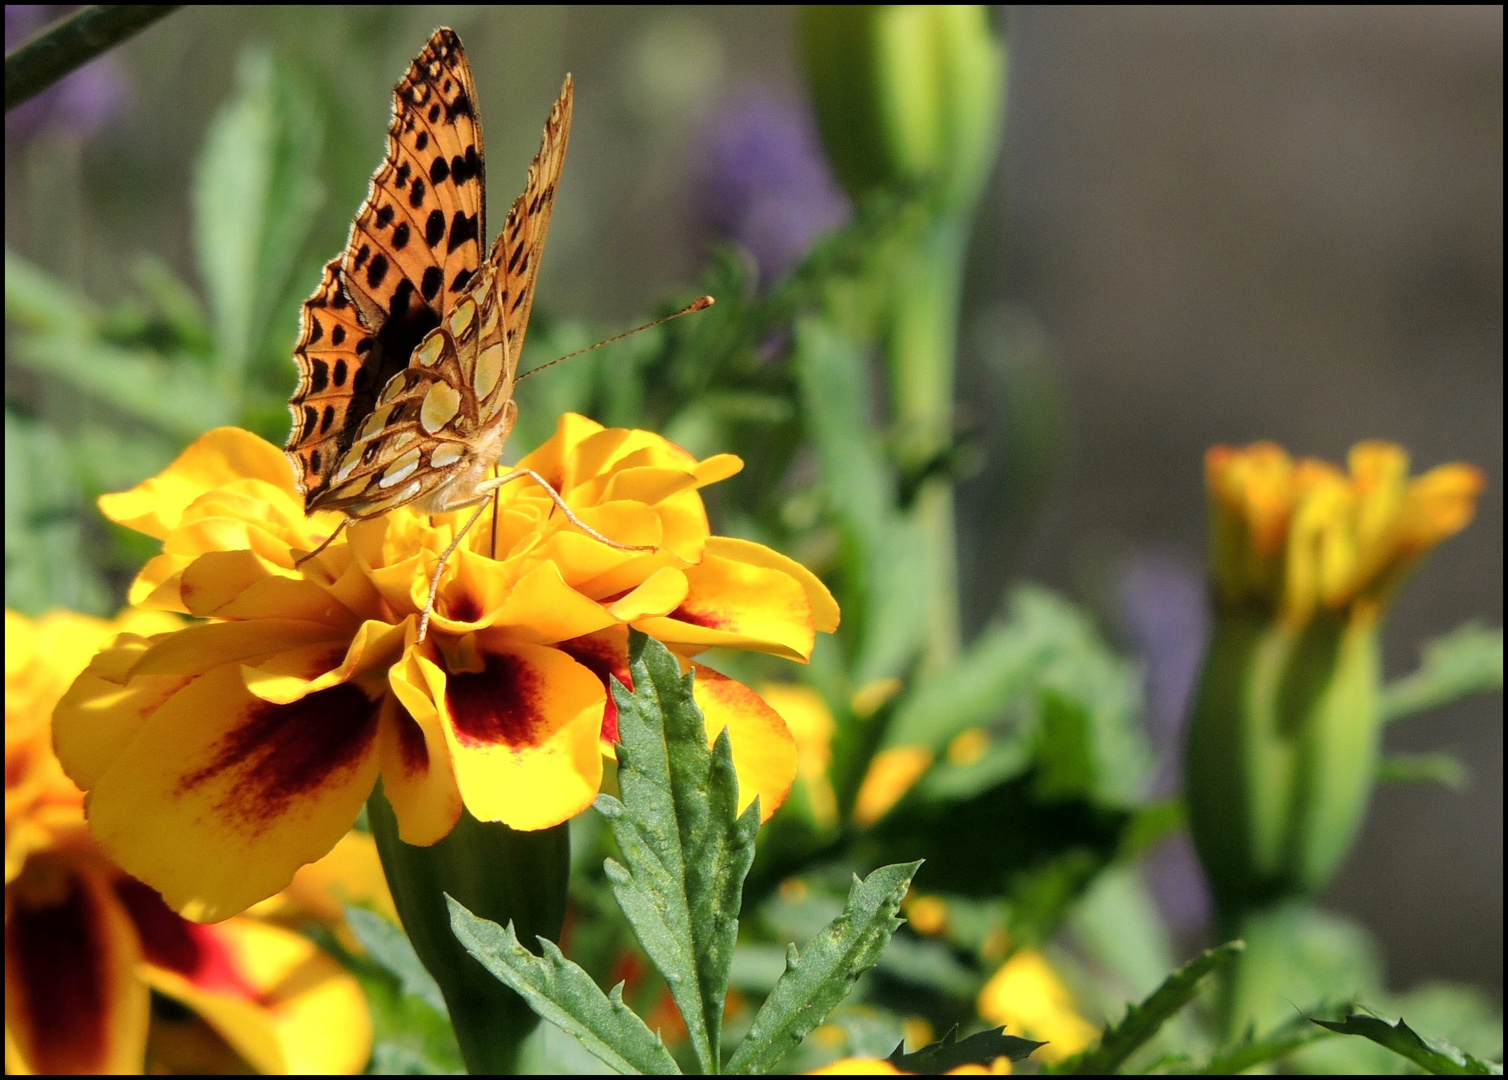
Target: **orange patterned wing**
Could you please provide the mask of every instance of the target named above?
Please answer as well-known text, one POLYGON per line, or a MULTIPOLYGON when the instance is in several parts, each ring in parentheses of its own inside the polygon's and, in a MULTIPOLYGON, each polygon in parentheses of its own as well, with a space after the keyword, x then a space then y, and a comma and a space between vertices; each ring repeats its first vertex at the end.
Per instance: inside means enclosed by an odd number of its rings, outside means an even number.
POLYGON ((305 303, 295 358, 301 378, 290 404, 294 424, 286 447, 308 510, 337 506, 341 500, 332 487, 332 476, 392 376, 408 366, 414 348, 474 282, 485 232, 483 145, 474 86, 461 42, 452 29, 438 29, 395 88, 386 158, 370 180, 368 195, 353 223, 344 253, 326 266, 319 288, 305 303))
POLYGON ((516 414, 512 393, 545 240, 568 142, 573 100, 573 82, 568 77, 546 125, 541 147, 531 166, 524 193, 515 201, 504 229, 468 291, 413 351, 410 365, 389 380, 332 471, 330 495, 321 505, 342 509, 352 517, 366 517, 412 502, 431 512, 443 512, 478 502, 477 488, 500 455, 516 414))

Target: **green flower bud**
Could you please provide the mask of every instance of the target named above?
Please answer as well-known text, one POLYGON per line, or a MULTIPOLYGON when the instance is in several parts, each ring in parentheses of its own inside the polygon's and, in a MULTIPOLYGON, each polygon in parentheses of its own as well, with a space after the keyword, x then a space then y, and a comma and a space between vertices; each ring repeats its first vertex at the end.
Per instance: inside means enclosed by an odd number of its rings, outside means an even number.
POLYGON ((1420 555, 1468 523, 1485 478, 1470 465, 1445 465, 1410 481, 1407 456, 1399 446, 1370 441, 1352 449, 1349 475, 1319 460, 1294 461, 1278 446, 1217 447, 1208 454, 1207 469, 1213 512, 1213 565, 1217 619, 1194 708, 1186 757, 1186 792, 1193 838, 1228 929, 1234 929, 1247 912, 1321 891, 1339 868, 1361 825, 1375 780, 1379 735, 1379 626, 1388 601, 1420 555))
POLYGON ((969 5, 835 5, 805 7, 801 27, 805 58, 819 126, 837 178, 855 199, 878 189, 894 191, 926 190, 943 213, 970 213, 994 162, 1003 112, 1004 48, 990 27, 986 7, 969 5))
POLYGON ((445 893, 453 896, 475 914, 504 926, 513 923, 520 941, 533 948, 536 936, 557 940, 564 922, 569 870, 569 832, 566 824, 534 832, 518 832, 499 822, 480 822, 464 809, 453 831, 428 848, 407 844, 399 838, 397 818, 380 785, 368 802, 368 816, 397 911, 418 956, 441 988, 463 1057, 471 1074, 516 1073, 519 1047, 538 1022, 531 1008, 465 951, 452 933, 445 893))

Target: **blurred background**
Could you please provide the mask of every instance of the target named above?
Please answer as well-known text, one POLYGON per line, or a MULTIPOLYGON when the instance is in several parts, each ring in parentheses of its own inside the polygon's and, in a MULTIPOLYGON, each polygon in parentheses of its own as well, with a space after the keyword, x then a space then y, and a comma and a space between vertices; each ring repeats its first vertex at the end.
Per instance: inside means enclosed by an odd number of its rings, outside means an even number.
MULTIPOLYGON (((975 228, 966 293, 957 408, 978 464, 958 494, 965 627, 980 627, 1013 580, 1040 579, 1085 601, 1148 671, 1152 727, 1170 763, 1207 627, 1203 586, 1203 452, 1212 444, 1274 439, 1294 452, 1341 460, 1352 442, 1378 436, 1410 447, 1418 471, 1451 459, 1477 463, 1491 478, 1475 524, 1436 552, 1399 599, 1384 642, 1390 674, 1413 667, 1419 643, 1473 618, 1502 623, 1502 8, 1226 9, 1004 8, 1010 56, 1004 155, 975 228)), ((217 111, 254 72, 245 50, 267 45, 322 102, 325 155, 310 164, 308 265, 289 284, 290 296, 308 293, 320 262, 338 250, 381 148, 391 86, 435 24, 454 25, 468 46, 486 124, 493 229, 517 192, 564 71, 576 73, 578 98, 572 150, 542 278, 540 309, 615 329, 697 283, 711 243, 734 237, 775 277, 850 212, 824 166, 805 98, 790 12, 780 8, 456 8, 200 8, 181 11, 6 120, 6 248, 105 306, 129 297, 161 264, 199 291, 191 226, 194 168, 217 111)), ((1389 730, 1390 749, 1449 748, 1472 766, 1471 788, 1383 787, 1361 843, 1325 902, 1362 919, 1384 940, 1394 985, 1447 977, 1502 993, 1503 797, 1501 698, 1491 696, 1389 730)), ((91 409, 13 362, 7 329, 7 605, 113 610, 121 597, 48 577, 49 552, 90 539, 81 499, 16 501, 44 488, 50 461, 25 424, 91 409)), ((8 6, 7 50, 60 10, 8 6)), ((98 481, 133 482, 162 463, 99 462, 98 481)), ((293 344, 297 304, 274 305, 264 334, 293 344)))

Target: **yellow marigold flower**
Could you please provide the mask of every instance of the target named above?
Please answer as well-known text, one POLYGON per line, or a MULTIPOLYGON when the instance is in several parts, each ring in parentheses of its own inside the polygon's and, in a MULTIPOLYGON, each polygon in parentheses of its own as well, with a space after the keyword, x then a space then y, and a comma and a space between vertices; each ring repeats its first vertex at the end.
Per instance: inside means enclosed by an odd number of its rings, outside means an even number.
POLYGON ((1059 1062, 1085 1049, 1098 1035, 1096 1029, 1078 1013, 1071 993, 1039 951, 1023 950, 1010 959, 990 980, 981 992, 977 1004, 978 1013, 989 1025, 1004 1025, 1011 1033, 1047 1043, 1034 1055, 1049 1063, 1059 1062))
POLYGON ((585 524, 624 544, 653 545, 654 551, 619 551, 575 529, 538 486, 520 480, 502 489, 498 513, 485 515, 445 566, 428 638, 419 642, 416 629, 438 558, 472 511, 432 516, 406 508, 354 524, 314 558, 296 563, 333 533, 339 514, 305 515, 284 453, 249 433, 228 427, 205 434, 159 476, 100 502, 106 516, 164 541, 132 587, 132 602, 206 620, 156 639, 126 636, 98 656, 57 709, 57 751, 70 776, 90 793, 90 825, 111 854, 188 918, 209 921, 233 914, 285 887, 299 866, 322 857, 349 828, 380 776, 405 842, 427 846, 447 835, 465 807, 476 818, 530 831, 558 825, 591 804, 617 729, 607 676, 627 681, 627 629, 635 627, 668 644, 697 675, 696 694, 712 735, 729 728, 743 801, 759 796, 766 818, 782 804, 796 771, 796 749, 783 721, 752 690, 689 659, 710 646, 752 649, 805 662, 818 632, 835 629, 839 613, 828 591, 802 566, 756 543, 711 535, 698 488, 735 473, 742 463, 728 454, 701 461, 649 431, 609 429, 570 413, 552 438, 519 463, 547 478, 585 524))
POLYGON ((884 749, 877 753, 871 761, 856 797, 852 813, 854 822, 863 828, 873 825, 886 815, 910 790, 932 765, 934 758, 933 752, 925 746, 912 745, 884 749))
POLYGON ((1334 611, 1350 608, 1374 618, 1421 555, 1470 523, 1486 476, 1472 465, 1444 464, 1410 481, 1408 452, 1393 443, 1368 440, 1351 449, 1348 475, 1323 460, 1293 459, 1275 443, 1257 443, 1245 448, 1218 446, 1209 451, 1205 465, 1213 509, 1214 574, 1220 601, 1229 608, 1253 603, 1280 611, 1287 622, 1303 625, 1318 607, 1334 611))
POLYGON ((794 739, 797 751, 797 775, 805 787, 814 825, 823 830, 835 828, 838 820, 836 797, 831 780, 832 744, 837 726, 821 695, 811 688, 787 683, 766 683, 759 688, 760 694, 784 720, 794 739))
POLYGON ((1386 605, 1422 554, 1469 523, 1486 480, 1480 469, 1448 463, 1410 480, 1408 454, 1395 444, 1370 440, 1351 449, 1348 473, 1316 459, 1294 460, 1274 443, 1212 448, 1205 461, 1212 509, 1212 557, 1217 616, 1192 712, 1185 768, 1191 831, 1224 921, 1232 926, 1247 912, 1289 897, 1315 894, 1332 879, 1362 822, 1375 780, 1379 744, 1380 624, 1386 605))
POLYGON ((172 631, 182 620, 160 613, 132 612, 113 622, 58 612, 37 622, 6 612, 6 1068, 9 1073, 131 1073, 252 1067, 263 1073, 357 1073, 366 1065, 373 1037, 361 987, 336 962, 299 934, 243 916, 211 927, 190 923, 169 910, 157 893, 115 866, 88 835, 81 791, 68 781, 52 751, 49 719, 56 701, 98 648, 117 634, 172 631), (153 1015, 148 1003, 153 991, 186 1006, 193 1019, 182 1023, 153 1015))

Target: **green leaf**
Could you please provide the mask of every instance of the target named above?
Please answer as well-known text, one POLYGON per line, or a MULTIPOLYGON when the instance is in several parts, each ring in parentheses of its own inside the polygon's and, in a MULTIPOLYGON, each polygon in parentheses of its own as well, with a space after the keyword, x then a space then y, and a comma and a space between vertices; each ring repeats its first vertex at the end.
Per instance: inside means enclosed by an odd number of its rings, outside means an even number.
POLYGON ((608 860, 604 866, 616 897, 650 959, 664 977, 687 1025, 690 1040, 704 1072, 716 1074, 721 1064, 721 1028, 727 984, 736 940, 743 883, 752 862, 759 817, 757 799, 739 816, 737 779, 726 729, 709 752, 704 719, 692 696, 693 675, 682 676, 677 659, 661 644, 635 631, 630 633, 629 660, 634 692, 613 685, 619 716, 618 779, 622 800, 600 795, 596 807, 611 823, 624 863, 608 860))
POLYGON ((1501 689, 1503 684, 1503 628, 1489 629, 1472 622, 1425 645, 1422 662, 1418 670, 1387 685, 1383 691, 1379 712, 1385 723, 1438 708, 1464 697, 1501 689))
POLYGON ((1128 1057, 1152 1038, 1164 1024, 1191 1000, 1204 980, 1215 971, 1234 960, 1244 950, 1244 942, 1234 941, 1212 948, 1170 975, 1157 990, 1139 1004, 1131 1004, 1121 1021, 1106 1028, 1096 1045, 1048 1070, 1056 1074, 1107 1074, 1116 1071, 1128 1057))
POLYGON ((402 929, 383 916, 354 905, 345 905, 346 919, 357 939, 376 962, 398 980, 402 992, 419 998, 442 1015, 448 1014, 439 985, 425 968, 402 929))
POLYGON ((899 1045, 888 1060, 903 1072, 918 1074, 941 1074, 965 1064, 988 1065, 1000 1057, 1006 1057, 1013 1061, 1023 1060, 1045 1043, 1007 1035, 1003 1027, 983 1031, 959 1040, 956 1026, 940 1040, 909 1054, 903 1054, 899 1045))
POLYGON ((895 914, 921 861, 880 867, 862 881, 854 877, 843 912, 801 950, 792 944, 787 951, 785 971, 754 1018, 750 1031, 728 1062, 726 1072, 740 1074, 769 1073, 845 998, 859 977, 875 965, 901 921, 895 914))
POLYGON ((215 115, 197 166, 193 191, 195 253, 209 302, 224 383, 228 390, 240 391, 249 366, 265 340, 276 338, 281 352, 293 338, 295 326, 269 324, 324 195, 317 167, 322 138, 321 116, 316 99, 265 51, 253 49, 242 54, 237 69, 238 94, 215 115))
POLYGON ((1331 1037, 1329 1033, 1316 1030, 1306 1017, 1299 1014, 1262 1037, 1256 1037, 1252 1030, 1235 1045, 1221 1051, 1203 1065, 1179 1068, 1177 1072, 1207 1075, 1236 1075, 1254 1067, 1277 1061, 1314 1042, 1331 1037))
POLYGON ((1463 790, 1469 785, 1470 775, 1465 764, 1452 754, 1445 752, 1434 752, 1417 755, 1394 754, 1383 757, 1378 763, 1376 780, 1380 783, 1437 783, 1457 791, 1463 790))
POLYGON ((1315 1024, 1334 1032, 1366 1038, 1409 1060, 1428 1073, 1439 1075, 1501 1075, 1503 1071, 1501 1063, 1488 1062, 1466 1053, 1442 1040, 1427 1039, 1413 1031, 1401 1018, 1393 1025, 1374 1015, 1356 1011, 1341 1021, 1313 1020, 1315 1024))
POLYGON ((505 928, 471 914, 465 907, 447 895, 454 933, 465 949, 499 979, 524 998, 537 1014, 577 1038, 590 1052, 619 1072, 645 1074, 680 1074, 679 1069, 661 1041, 622 1000, 622 982, 605 995, 583 968, 564 957, 557 946, 545 938, 538 938, 544 954, 536 957, 519 943, 511 923, 505 928))

